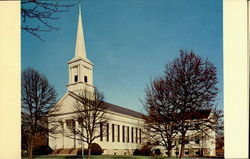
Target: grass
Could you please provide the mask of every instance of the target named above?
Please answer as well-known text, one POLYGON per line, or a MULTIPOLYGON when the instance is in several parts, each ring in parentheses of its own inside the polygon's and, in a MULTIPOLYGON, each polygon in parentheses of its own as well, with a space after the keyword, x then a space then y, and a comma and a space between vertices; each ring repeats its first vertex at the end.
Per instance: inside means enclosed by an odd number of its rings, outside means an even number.
MULTIPOLYGON (((97 156, 92 155, 91 158, 92 159, 164 159, 162 158, 166 159, 166 157, 158 157, 142 156, 123 156, 115 155, 117 156, 111 155, 112 156, 107 155, 103 155, 97 156)), ((36 159, 82 159, 82 157, 80 156, 40 156, 38 157, 34 158, 36 159)), ((25 157, 21 158, 24 159, 28 159, 25 157)), ((86 156, 85 157, 86 159, 86 156)))
MULTIPOLYGON (((160 157, 144 156, 123 156, 115 155, 117 156, 111 155, 101 155, 99 156, 91 156, 91 159, 178 159, 176 158, 160 157)), ((82 159, 81 156, 38 156, 40 157, 36 157, 35 159, 82 159)), ((187 159, 205 159, 203 158, 184 158, 187 159)), ((22 159, 27 159, 27 157, 22 157, 22 159)), ((211 159, 215 159, 215 158, 208 158, 211 159)), ((216 159, 219 159, 217 157, 216 159)), ((86 156, 85 157, 86 159, 86 156)))

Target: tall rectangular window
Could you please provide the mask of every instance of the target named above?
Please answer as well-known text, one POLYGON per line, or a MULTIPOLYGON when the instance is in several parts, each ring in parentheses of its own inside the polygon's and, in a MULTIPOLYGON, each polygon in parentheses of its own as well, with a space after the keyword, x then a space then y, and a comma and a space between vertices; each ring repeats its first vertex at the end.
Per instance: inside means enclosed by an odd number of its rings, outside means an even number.
POLYGON ((137 144, 138 140, 138 128, 136 128, 136 139, 135 141, 137 144))
POLYGON ((77 82, 78 80, 78 76, 76 74, 74 77, 74 82, 77 82))
POLYGON ((103 141, 103 123, 100 123, 100 141, 103 141))
POLYGON ((84 82, 87 83, 87 76, 84 76, 84 82))
POLYGON ((112 142, 116 141, 115 140, 115 126, 116 125, 112 124, 112 142))
POLYGON ((78 70, 78 66, 73 66, 75 67, 71 68, 72 72, 72 82, 78 82, 78 77, 79 71, 78 70))
POLYGON ((131 129, 131 141, 133 144, 134 140, 134 135, 133 137, 134 133, 133 134, 134 129, 133 126, 131 129))
POLYGON ((117 141, 120 142, 120 125, 118 125, 118 134, 117 138, 118 136, 117 141))
POLYGON ((129 125, 127 128, 127 141, 129 144, 129 125))
POLYGON ((108 143, 109 139, 109 123, 107 123, 107 137, 106 138, 108 143))
POLYGON ((125 141, 125 126, 122 126, 122 137, 124 143, 125 141))

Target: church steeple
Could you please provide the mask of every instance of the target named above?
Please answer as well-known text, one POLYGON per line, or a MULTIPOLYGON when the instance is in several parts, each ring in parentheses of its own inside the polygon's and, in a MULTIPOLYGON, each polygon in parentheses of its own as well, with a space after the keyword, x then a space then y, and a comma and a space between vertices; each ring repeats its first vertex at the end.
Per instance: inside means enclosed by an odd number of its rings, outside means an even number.
POLYGON ((77 31, 76 39, 75 52, 75 56, 68 62, 69 68, 69 82, 67 85, 69 91, 79 91, 85 89, 89 90, 93 90, 94 86, 93 85, 93 63, 89 60, 88 59, 86 55, 85 43, 84 38, 82 21, 81 10, 80 2, 79 4, 79 9, 77 31))
POLYGON ((75 58, 81 58, 85 59, 87 58, 86 55, 85 43, 84 38, 83 28, 82 21, 81 10, 81 6, 79 2, 79 10, 78 21, 77 36, 76 41, 75 54, 75 58))

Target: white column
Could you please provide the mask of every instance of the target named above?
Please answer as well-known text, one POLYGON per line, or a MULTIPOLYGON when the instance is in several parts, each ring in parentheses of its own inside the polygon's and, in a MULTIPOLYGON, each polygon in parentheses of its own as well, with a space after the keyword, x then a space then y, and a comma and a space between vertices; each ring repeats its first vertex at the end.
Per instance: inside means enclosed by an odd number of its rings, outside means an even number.
POLYGON ((62 147, 63 149, 65 144, 65 140, 66 126, 66 121, 64 120, 62 120, 63 124, 62 130, 63 128, 62 137, 62 147))
MULTIPOLYGON (((74 119, 75 123, 75 130, 77 131, 79 128, 78 120, 76 119, 74 119)), ((79 136, 75 135, 75 138, 74 144, 75 142, 74 146, 75 144, 74 148, 78 147, 77 146, 77 142, 78 144, 79 142, 80 141, 76 140, 78 137, 79 136)))
POLYGON ((80 72, 80 65, 77 65, 77 69, 78 81, 79 83, 81 81, 80 72))
POLYGON ((78 128, 79 126, 78 121, 79 120, 75 119, 75 127, 78 128))
POLYGON ((72 82, 71 75, 72 77, 71 72, 71 67, 69 65, 68 69, 69 77, 69 84, 73 83, 72 82))

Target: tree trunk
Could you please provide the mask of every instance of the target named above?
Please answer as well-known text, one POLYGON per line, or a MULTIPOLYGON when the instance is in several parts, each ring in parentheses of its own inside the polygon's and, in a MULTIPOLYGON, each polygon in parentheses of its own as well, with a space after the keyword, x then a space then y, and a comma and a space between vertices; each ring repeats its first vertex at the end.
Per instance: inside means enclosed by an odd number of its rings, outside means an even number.
POLYGON ((28 149, 28 158, 31 159, 32 159, 33 155, 33 135, 30 139, 28 149))
POLYGON ((171 157, 172 151, 172 147, 173 149, 172 144, 172 139, 171 141, 169 136, 168 138, 169 138, 167 141, 167 148, 166 146, 167 150, 167 156, 170 157, 171 157))
POLYGON ((204 157, 204 153, 203 148, 201 148, 201 152, 200 156, 203 157, 204 157))
POLYGON ((179 158, 182 158, 184 156, 184 152, 185 140, 185 133, 182 134, 181 146, 181 150, 179 158))
POLYGON ((88 153, 87 158, 90 159, 91 153, 91 144, 88 144, 88 153))
POLYGON ((172 151, 172 147, 170 145, 168 148, 168 154, 167 152, 168 157, 171 157, 172 151))

